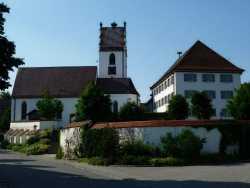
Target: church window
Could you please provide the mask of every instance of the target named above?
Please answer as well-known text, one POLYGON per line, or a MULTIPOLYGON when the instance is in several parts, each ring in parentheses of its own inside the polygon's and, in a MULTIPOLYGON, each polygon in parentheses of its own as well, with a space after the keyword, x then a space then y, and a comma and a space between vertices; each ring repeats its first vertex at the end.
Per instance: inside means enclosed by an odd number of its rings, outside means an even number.
POLYGON ((26 119, 27 109, 27 104, 24 100, 24 102, 22 102, 21 109, 21 119, 24 120, 26 119))
POLYGON ((111 53, 109 57, 109 64, 111 65, 115 65, 115 54, 113 53, 111 53))
POLYGON ((108 67, 108 74, 111 75, 115 75, 116 73, 116 67, 108 67))

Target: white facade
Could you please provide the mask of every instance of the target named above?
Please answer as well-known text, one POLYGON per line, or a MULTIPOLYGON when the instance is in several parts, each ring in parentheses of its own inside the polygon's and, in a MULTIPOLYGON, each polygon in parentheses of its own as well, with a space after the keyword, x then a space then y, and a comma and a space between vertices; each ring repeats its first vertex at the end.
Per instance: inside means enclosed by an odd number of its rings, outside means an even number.
POLYGON ((226 105, 229 98, 230 93, 232 93, 240 86, 241 82, 240 78, 241 74, 237 73, 215 73, 207 72, 209 73, 203 72, 175 72, 175 73, 162 81, 153 88, 152 93, 153 93, 154 109, 155 112, 163 112, 167 111, 167 107, 169 102, 169 98, 165 97, 172 93, 175 94, 179 94, 185 96, 189 100, 190 95, 187 93, 191 93, 195 91, 204 91, 212 93, 212 98, 211 96, 213 107, 215 110, 215 114, 214 119, 225 119, 229 118, 225 111, 226 105), (192 81, 190 79, 189 81, 184 79, 184 75, 191 75, 189 74, 195 75, 196 79, 192 81), (165 82, 172 76, 174 76, 174 82, 165 88, 165 82), (214 81, 204 81, 204 75, 213 75, 214 81), (227 75, 233 79, 226 82, 222 80, 223 75, 227 75))
POLYGON ((125 51, 107 51, 109 52, 104 51, 100 51, 99 54, 99 77, 102 78, 127 78, 127 56, 125 51), (113 54, 115 61, 114 63, 110 62, 110 59, 113 54), (111 68, 115 69, 115 73, 109 71, 110 68, 113 69, 111 68))
MULTIPOLYGON (((36 109, 36 103, 42 98, 27 98, 23 99, 12 99, 11 116, 11 121, 14 122, 26 121, 27 119, 26 120, 22 120, 21 116, 22 112, 22 103, 25 102, 26 102, 27 106, 27 113, 31 111, 36 109)), ((70 121, 70 114, 74 113, 75 111, 75 106, 77 102, 78 98, 56 98, 61 101, 63 105, 62 119, 57 122, 59 123, 58 127, 63 127, 69 123, 70 121)), ((11 126, 10 128, 12 128, 11 126)))
MULTIPOLYGON (((36 109, 36 103, 42 98, 27 98, 23 99, 12 99, 11 116, 11 123, 12 121, 10 128, 16 129, 19 128, 23 129, 28 127, 32 129, 36 126, 38 130, 41 127, 39 123, 32 121, 28 121, 28 119, 22 120, 21 116, 22 112, 22 103, 26 101, 27 107, 27 114, 31 111, 36 109)), ((56 98, 61 101, 63 105, 62 119, 58 120, 56 126, 53 126, 50 128, 55 127, 64 127, 68 124, 70 123, 70 115, 75 113, 75 106, 77 102, 78 98, 56 98)), ((135 94, 111 94, 110 96, 112 103, 117 102, 118 106, 118 110, 125 104, 128 102, 133 102, 137 103, 138 101, 138 96, 135 94)))
POLYGON ((138 103, 138 95, 134 94, 110 94, 110 97, 113 104, 114 104, 115 101, 117 101, 118 105, 118 109, 119 111, 121 107, 127 103, 130 102, 138 103))
POLYGON ((10 127, 12 129, 29 130, 39 130, 48 129, 53 128, 51 129, 59 128, 60 126, 60 121, 22 121, 18 122, 11 122, 10 127))

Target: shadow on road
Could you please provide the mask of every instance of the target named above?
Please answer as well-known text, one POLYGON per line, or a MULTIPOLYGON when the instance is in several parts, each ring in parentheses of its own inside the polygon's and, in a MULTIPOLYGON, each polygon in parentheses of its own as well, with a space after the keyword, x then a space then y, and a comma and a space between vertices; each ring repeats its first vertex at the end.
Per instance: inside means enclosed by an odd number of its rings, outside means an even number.
POLYGON ((95 188, 99 187, 106 188, 118 188, 134 188, 132 187, 141 188, 150 188, 154 187, 159 188, 167 188, 165 187, 174 188, 186 187, 195 188, 232 188, 230 187, 245 188, 250 187, 250 184, 237 182, 214 182, 190 180, 191 181, 175 181, 171 180, 157 181, 142 181, 131 179, 118 180, 96 179, 92 179, 72 174, 65 173, 54 171, 44 168, 44 166, 37 166, 25 165, 25 163, 17 165, 16 162, 20 163, 28 160, 17 160, 9 160, 13 163, 8 164, 7 162, 0 161, 0 188, 4 187, 19 188, 30 188, 28 187, 37 188, 46 188, 52 187, 69 188, 76 188, 80 187, 95 188))

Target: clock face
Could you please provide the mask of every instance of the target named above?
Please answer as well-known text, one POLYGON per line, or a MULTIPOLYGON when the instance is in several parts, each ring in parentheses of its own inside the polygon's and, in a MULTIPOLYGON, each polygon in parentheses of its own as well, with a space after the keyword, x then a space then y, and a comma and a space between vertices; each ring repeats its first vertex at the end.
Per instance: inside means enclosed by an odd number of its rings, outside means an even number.
POLYGON ((101 44, 102 47, 124 47, 125 42, 124 35, 124 29, 122 28, 108 28, 104 30, 102 30, 101 41, 102 41, 101 44))

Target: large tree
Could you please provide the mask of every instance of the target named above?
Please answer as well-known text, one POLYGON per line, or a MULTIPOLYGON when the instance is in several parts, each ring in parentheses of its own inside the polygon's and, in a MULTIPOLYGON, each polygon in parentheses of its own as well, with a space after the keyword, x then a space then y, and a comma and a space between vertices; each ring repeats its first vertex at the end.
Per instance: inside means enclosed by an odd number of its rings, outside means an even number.
POLYGON ((14 42, 8 40, 5 34, 4 29, 5 18, 3 16, 4 13, 9 13, 9 9, 10 10, 5 4, 1 3, 0 4, 0 90, 4 90, 6 89, 10 86, 9 79, 9 72, 14 70, 12 69, 24 64, 23 60, 20 58, 14 57, 15 53, 16 53, 15 49, 16 47, 14 43, 14 42))
POLYGON ((188 117, 189 107, 189 106, 185 98, 181 95, 176 95, 172 97, 169 103, 168 110, 169 117, 172 119, 180 120, 182 119, 186 119, 188 117))
POLYGON ((214 111, 212 105, 211 100, 207 95, 205 92, 195 92, 192 96, 191 101, 192 107, 191 105, 192 114, 199 119, 210 119, 214 113, 214 111))
POLYGON ((111 105, 111 100, 109 95, 104 95, 104 93, 97 87, 95 83, 92 82, 88 84, 88 85, 84 90, 81 95, 76 105, 76 119, 77 121, 86 120, 92 120, 93 122, 102 121, 108 121, 110 120, 112 116, 111 105))
POLYGON ((1 93, 0 94, 0 132, 4 132, 8 130, 10 125, 10 118, 11 114, 10 110, 11 102, 11 97, 9 93, 7 92, 3 92, 1 93))
POLYGON ((250 83, 245 83, 241 85, 239 89, 237 89, 233 97, 229 100, 227 105, 227 109, 232 116, 236 119, 245 120, 249 120, 250 118, 250 83))

